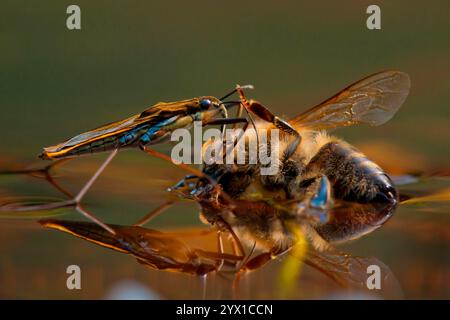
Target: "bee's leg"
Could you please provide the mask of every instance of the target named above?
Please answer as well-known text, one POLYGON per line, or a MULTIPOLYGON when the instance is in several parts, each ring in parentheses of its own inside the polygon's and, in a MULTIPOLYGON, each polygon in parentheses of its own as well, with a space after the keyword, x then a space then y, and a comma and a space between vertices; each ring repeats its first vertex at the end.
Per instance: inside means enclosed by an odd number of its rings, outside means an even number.
POLYGON ((295 152, 301 141, 301 135, 286 121, 273 114, 265 107, 258 102, 251 100, 248 106, 249 111, 250 111, 262 119, 269 122, 273 123, 275 127, 283 132, 288 134, 294 137, 294 139, 288 146, 285 150, 283 156, 284 161, 288 160, 295 152))
POLYGON ((243 246, 241 242, 236 234, 232 228, 222 217, 218 216, 216 222, 215 221, 216 227, 220 230, 222 230, 227 232, 230 234, 233 248, 234 252, 234 254, 237 254, 241 256, 245 256, 245 251, 243 246))
POLYGON ((377 165, 351 145, 338 141, 334 141, 324 145, 310 161, 307 165, 303 177, 316 176, 323 174, 329 179, 332 185, 334 197, 339 199, 364 203, 397 203, 397 192, 392 181, 386 173, 377 165))
POLYGON ((298 162, 292 160, 291 157, 296 151, 301 142, 301 136, 298 131, 294 128, 286 121, 278 117, 257 101, 248 101, 241 90, 238 90, 242 104, 248 112, 254 114, 263 120, 271 123, 283 133, 293 137, 283 154, 280 160, 280 166, 278 171, 276 174, 263 176, 261 181, 266 187, 275 189, 284 188, 287 198, 293 198, 295 187, 295 178, 299 175, 302 168, 299 168, 298 162))
POLYGON ((239 251, 240 251, 239 247, 237 243, 234 239, 234 238, 230 233, 229 237, 231 244, 231 248, 234 255, 239 255, 239 251))
POLYGON ((275 127, 283 132, 288 134, 294 137, 294 139, 286 149, 283 156, 285 160, 289 159, 295 152, 297 148, 301 141, 301 136, 298 131, 294 128, 286 121, 273 114, 270 110, 257 101, 252 100, 248 101, 245 96, 242 90, 236 88, 239 93, 242 104, 247 111, 251 113, 268 122, 272 123, 275 127))
POLYGON ((249 271, 257 269, 263 266, 268 262, 282 255, 290 250, 292 248, 284 249, 278 248, 274 248, 274 249, 268 252, 264 252, 252 258, 246 263, 242 266, 240 271, 249 271))
POLYGON ((268 252, 264 252, 250 259, 243 264, 238 270, 235 276, 235 279, 233 283, 233 288, 237 288, 241 277, 245 272, 255 270, 263 266, 270 261, 282 255, 290 250, 292 248, 284 249, 279 248, 275 248, 268 252))
MULTIPOLYGON (((220 230, 218 230, 217 233, 217 242, 218 250, 219 254, 223 254, 224 252, 223 242, 222 238, 222 234, 220 230)), ((224 264, 224 260, 222 259, 218 261, 217 270, 218 271, 220 271, 222 268, 224 264)))

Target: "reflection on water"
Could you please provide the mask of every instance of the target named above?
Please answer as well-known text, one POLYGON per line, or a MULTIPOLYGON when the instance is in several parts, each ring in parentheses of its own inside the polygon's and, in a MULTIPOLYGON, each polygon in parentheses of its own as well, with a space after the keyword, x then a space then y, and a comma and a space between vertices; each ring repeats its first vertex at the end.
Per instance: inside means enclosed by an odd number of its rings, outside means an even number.
MULTIPOLYGON (((152 266, 174 266, 182 260, 192 263, 192 252, 217 252, 216 235, 203 228, 185 229, 188 225, 198 224, 195 216, 198 209, 195 205, 186 204, 175 208, 155 219, 149 228, 117 227, 126 236, 124 241, 110 238, 94 225, 87 223, 82 224, 65 219, 82 220, 70 207, 41 210, 43 204, 60 203, 80 187, 97 165, 90 160, 82 160, 62 166, 49 175, 52 170, 13 168, 17 173, 0 175, 0 238, 1 255, 0 260, 0 298, 125 298, 129 297, 160 298, 359 298, 448 298, 450 233, 448 219, 450 179, 443 177, 419 177, 399 174, 396 181, 402 194, 402 203, 391 220, 392 208, 347 208, 343 206, 334 210, 331 221, 318 227, 318 232, 329 241, 342 243, 335 249, 321 253, 309 247, 305 257, 283 256, 242 277, 237 285, 233 286, 234 277, 228 273, 211 273, 205 278, 177 272, 158 271, 143 267, 122 253, 130 253, 142 263, 152 266), (36 223, 36 218, 52 217, 64 214, 64 220, 46 220, 46 226, 62 229, 122 252, 117 253, 59 233, 48 232, 36 223), (78 264, 82 270, 82 291, 70 291, 66 289, 66 266, 78 264), (367 290, 364 284, 367 277, 367 265, 379 265, 383 273, 382 290, 367 290), (279 286, 292 258, 302 261, 301 270, 288 292, 279 286), (152 249, 158 248, 159 257, 152 249), (348 241, 365 235, 357 241, 348 241), (55 177, 56 183, 48 177, 55 177)), ((155 207, 168 197, 164 189, 178 179, 176 171, 162 165, 158 173, 145 171, 145 164, 133 164, 111 165, 97 183, 85 204, 104 220, 131 225, 145 213, 147 207, 155 207), (125 166, 128 175, 122 174, 125 166)), ((207 255, 198 260, 206 265, 206 271, 213 270, 217 261, 216 257, 207 255)), ((232 269, 235 258, 231 253, 224 269, 232 269)), ((231 245, 224 243, 229 252, 231 245)))

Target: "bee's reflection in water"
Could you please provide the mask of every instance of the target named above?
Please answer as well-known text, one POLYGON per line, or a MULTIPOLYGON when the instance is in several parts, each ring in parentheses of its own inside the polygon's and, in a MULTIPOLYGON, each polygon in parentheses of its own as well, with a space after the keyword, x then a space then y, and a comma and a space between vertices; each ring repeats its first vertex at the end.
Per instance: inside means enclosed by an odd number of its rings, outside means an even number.
MULTIPOLYGON (((176 189, 180 195, 194 200, 200 205, 203 215, 212 215, 216 218, 215 225, 217 229, 200 229, 188 231, 162 232, 138 226, 127 226, 109 225, 116 232, 115 236, 93 223, 49 219, 40 221, 43 226, 63 231, 99 245, 134 256, 139 262, 151 268, 200 275, 208 275, 205 285, 210 281, 227 281, 234 297, 240 297, 240 291, 250 270, 260 269, 271 260, 284 260, 280 263, 288 265, 290 260, 297 261, 290 267, 283 268, 281 276, 296 282, 297 271, 291 268, 300 268, 303 262, 323 274, 333 281, 338 288, 370 293, 367 287, 367 267, 374 264, 381 269, 382 279, 381 288, 390 296, 399 292, 397 281, 387 266, 374 258, 357 257, 335 250, 332 244, 354 239, 371 232, 382 225, 392 214, 395 209, 395 204, 370 204, 338 203, 328 210, 326 203, 327 199, 319 197, 325 195, 329 185, 326 181, 315 185, 315 193, 301 201, 291 201, 283 203, 270 203, 265 200, 237 200, 227 197, 222 191, 219 185, 207 185, 202 190, 176 189), (230 230, 227 225, 231 214, 237 222, 230 230), (281 257, 285 253, 287 258, 281 257), (277 233, 274 228, 280 229, 277 233)), ((154 217, 155 212, 151 212, 149 216, 154 217)), ((138 224, 149 221, 145 219, 138 224)))

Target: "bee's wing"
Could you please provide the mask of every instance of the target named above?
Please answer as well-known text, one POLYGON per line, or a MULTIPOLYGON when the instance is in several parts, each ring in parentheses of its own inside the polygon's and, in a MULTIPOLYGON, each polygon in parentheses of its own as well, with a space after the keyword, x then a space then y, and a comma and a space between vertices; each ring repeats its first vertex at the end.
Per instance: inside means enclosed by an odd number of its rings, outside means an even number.
POLYGON ((343 287, 369 291, 367 284, 369 266, 377 266, 382 274, 381 287, 384 294, 395 298, 401 293, 401 289, 397 279, 388 266, 378 259, 374 257, 360 257, 341 252, 334 250, 320 252, 310 248, 304 260, 305 263, 321 272, 343 287))
POLYGON ((410 79, 408 74, 398 71, 384 71, 367 77, 349 86, 327 100, 295 117, 289 121, 294 127, 302 127, 315 130, 330 129, 342 126, 348 126, 361 123, 368 124, 373 126, 380 125, 390 120, 404 102, 409 92, 410 86, 410 79))

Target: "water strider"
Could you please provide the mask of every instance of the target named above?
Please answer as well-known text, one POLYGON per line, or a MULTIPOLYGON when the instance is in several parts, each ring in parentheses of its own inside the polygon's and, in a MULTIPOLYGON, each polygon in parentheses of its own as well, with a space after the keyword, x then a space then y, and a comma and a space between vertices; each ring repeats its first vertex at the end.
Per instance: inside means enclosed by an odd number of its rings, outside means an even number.
MULTIPOLYGON (((107 151, 111 151, 110 155, 74 198, 61 204, 63 206, 75 206, 78 211, 86 217, 113 233, 115 232, 105 224, 90 214, 80 206, 81 200, 98 177, 113 159, 119 149, 130 148, 139 148, 149 154, 167 160, 171 159, 169 157, 149 148, 147 146, 163 143, 169 140, 171 133, 177 129, 190 127, 194 121, 200 121, 205 125, 221 124, 224 130, 226 124, 247 123, 246 117, 228 118, 227 108, 241 104, 235 101, 223 101, 237 91, 236 89, 219 99, 209 95, 175 102, 160 102, 138 114, 122 120, 114 122, 80 134, 56 145, 44 148, 40 155, 41 159, 65 159, 70 157, 107 151), (222 115, 222 119, 217 117, 222 115)), ((252 89, 251 85, 240 87, 240 89, 252 89)))

